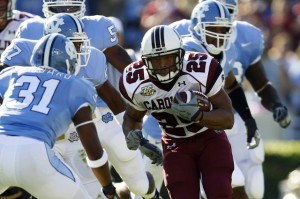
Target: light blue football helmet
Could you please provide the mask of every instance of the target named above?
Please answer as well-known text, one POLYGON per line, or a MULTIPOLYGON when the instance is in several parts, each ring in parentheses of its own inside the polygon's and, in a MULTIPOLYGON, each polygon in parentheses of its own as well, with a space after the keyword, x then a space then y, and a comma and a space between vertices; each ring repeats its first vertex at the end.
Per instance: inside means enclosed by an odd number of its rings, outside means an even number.
POLYGON ((53 33, 59 33, 64 35, 74 43, 76 47, 78 46, 77 50, 77 54, 79 62, 79 65, 82 67, 87 65, 90 57, 91 48, 90 41, 87 35, 84 31, 84 26, 81 20, 77 17, 72 14, 66 13, 60 13, 54 15, 47 19, 44 25, 44 35, 50 34, 53 33))
MULTIPOLYGON (((233 21, 237 19, 236 18, 238 13, 238 0, 216 0, 224 4, 227 8, 231 15, 233 21)), ((199 0, 199 3, 206 1, 207 0, 199 0)))
POLYGON ((190 29, 193 35, 205 46, 209 53, 216 55, 230 48, 230 44, 229 40, 231 36, 232 21, 231 16, 228 10, 225 5, 217 1, 213 0, 206 0, 196 5, 192 12, 191 17, 191 22, 190 29), (208 27, 215 28, 219 27, 223 27, 227 28, 226 32, 217 32, 211 31, 207 29, 208 27), (212 44, 207 42, 207 37, 215 38, 217 44, 212 44))
POLYGON ((77 58, 76 53, 76 49, 74 45, 68 38, 61 34, 57 33, 53 33, 42 37, 37 43, 34 47, 30 62, 32 66, 41 67, 46 67, 44 68, 50 67, 64 73, 75 75, 78 73, 80 67, 79 67, 77 58))
POLYGON ((75 15, 77 17, 83 17, 86 11, 85 0, 43 0, 43 10, 42 8, 45 17, 48 18, 58 13, 71 13, 75 15))

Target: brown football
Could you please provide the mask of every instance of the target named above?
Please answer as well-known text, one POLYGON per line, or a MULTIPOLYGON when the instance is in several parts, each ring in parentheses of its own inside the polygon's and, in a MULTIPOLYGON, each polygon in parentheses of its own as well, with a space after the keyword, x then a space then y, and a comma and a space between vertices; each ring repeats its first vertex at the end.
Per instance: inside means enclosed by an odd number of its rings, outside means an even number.
POLYGON ((203 93, 198 91, 190 90, 186 91, 182 91, 177 93, 176 94, 174 97, 173 102, 179 104, 185 104, 191 106, 198 106, 202 111, 207 112, 212 110, 212 108, 213 108, 211 103, 207 96, 203 93))

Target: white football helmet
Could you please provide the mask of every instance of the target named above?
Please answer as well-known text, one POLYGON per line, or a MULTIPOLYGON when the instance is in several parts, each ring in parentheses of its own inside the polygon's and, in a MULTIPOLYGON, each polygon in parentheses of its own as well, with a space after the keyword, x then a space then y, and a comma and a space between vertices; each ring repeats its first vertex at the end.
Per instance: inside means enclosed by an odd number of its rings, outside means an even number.
POLYGON ((80 66, 83 67, 87 65, 90 57, 91 48, 89 39, 84 31, 84 26, 81 20, 73 15, 68 13, 60 13, 52 16, 53 17, 48 18, 44 24, 44 35, 50 34, 53 33, 58 33, 62 34, 70 39, 74 44, 79 46, 80 44, 80 49, 77 49, 77 54, 80 66))
POLYGON ((143 61, 147 68, 149 75, 156 80, 162 83, 169 83, 179 74, 182 69, 183 59, 185 52, 182 46, 182 41, 180 35, 172 28, 168 26, 164 25, 160 25, 153 27, 146 32, 143 38, 141 45, 141 55, 143 61), (162 56, 166 55, 170 55, 174 54, 176 62, 175 64, 177 69, 174 73, 174 65, 167 66, 163 68, 158 69, 153 68, 150 58, 162 56), (169 70, 168 74, 164 76, 160 75, 159 71, 163 70, 169 70))
POLYGON ((74 75, 78 73, 79 69, 78 62, 76 54, 76 49, 74 45, 68 38, 61 34, 57 33, 53 33, 43 37, 38 41, 34 47, 30 62, 32 66, 49 68, 48 67, 53 68, 61 72, 74 75))
POLYGON ((12 11, 15 9, 16 0, 7 0, 5 7, 2 7, 0 8, 2 15, 0 15, 0 21, 4 20, 8 20, 12 19, 13 13, 12 11))
POLYGON ((231 16, 228 10, 225 5, 217 1, 213 0, 207 0, 202 2, 195 6, 191 15, 191 22, 190 29, 195 37, 201 42, 202 42, 208 51, 210 53, 214 55, 220 54, 221 52, 230 49, 230 42, 229 40, 231 36, 232 22, 231 16), (208 27, 215 28, 222 27, 227 28, 226 32, 216 32, 208 30, 208 27), (212 44, 207 42, 207 37, 210 37, 216 39, 216 44, 212 44))
POLYGON ((43 0, 43 12, 45 17, 48 18, 58 13, 69 13, 73 14, 78 17, 83 17, 85 13, 86 9, 85 4, 85 0, 43 0))

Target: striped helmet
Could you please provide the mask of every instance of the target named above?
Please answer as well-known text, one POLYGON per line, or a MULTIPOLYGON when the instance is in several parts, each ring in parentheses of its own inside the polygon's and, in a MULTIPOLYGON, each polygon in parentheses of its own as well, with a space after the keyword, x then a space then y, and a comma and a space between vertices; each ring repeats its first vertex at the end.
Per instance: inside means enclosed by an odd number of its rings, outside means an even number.
POLYGON ((142 59, 147 68, 149 75, 156 80, 162 83, 167 83, 171 81, 179 74, 182 69, 183 59, 184 55, 184 51, 182 47, 182 41, 180 35, 172 28, 168 26, 164 25, 160 25, 153 27, 146 32, 143 38, 141 45, 141 51, 142 59), (153 58, 159 58, 168 55, 174 55, 175 62, 173 64, 160 66, 158 67, 153 65, 153 58), (165 72, 168 71, 168 73, 165 72))
POLYGON ((53 33, 45 36, 40 39, 34 47, 30 62, 32 66, 41 67, 50 67, 64 73, 75 75, 78 73, 79 69, 75 46, 67 37, 61 34, 57 33, 53 33))

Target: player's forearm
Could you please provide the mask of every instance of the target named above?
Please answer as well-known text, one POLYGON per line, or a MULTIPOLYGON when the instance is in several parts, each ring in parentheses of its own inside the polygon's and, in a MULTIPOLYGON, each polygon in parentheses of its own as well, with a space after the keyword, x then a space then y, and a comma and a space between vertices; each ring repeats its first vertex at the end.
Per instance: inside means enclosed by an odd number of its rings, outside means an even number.
MULTIPOLYGON (((214 129, 218 130, 223 129, 231 129, 234 123, 234 117, 232 112, 224 109, 214 109, 213 111, 207 112, 203 112, 203 116, 201 121, 198 124, 206 127, 210 129, 214 129)), ((196 119, 199 120, 199 118, 196 119)))
POLYGON ((106 186, 110 184, 112 181, 109 168, 108 162, 106 162, 103 166, 96 168, 92 168, 92 170, 97 179, 102 186, 106 186))
POLYGON ((272 111, 279 104, 281 104, 281 101, 276 90, 275 89, 272 85, 273 84, 267 84, 263 89, 258 91, 257 94, 261 99, 261 103, 267 110, 272 111))
POLYGON ((112 64, 118 71, 122 73, 125 67, 133 62, 132 61, 132 60, 126 51, 123 47, 119 45, 115 45, 115 46, 108 48, 104 51, 105 56, 107 57, 108 62, 112 64))
POLYGON ((133 119, 129 116, 128 116, 125 111, 124 120, 122 126, 122 127, 125 137, 127 137, 129 131, 138 129, 142 129, 142 122, 137 121, 133 119))

